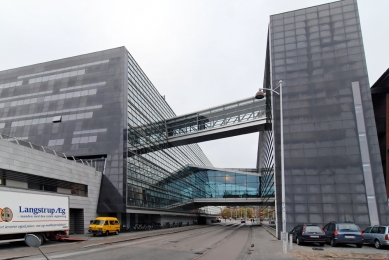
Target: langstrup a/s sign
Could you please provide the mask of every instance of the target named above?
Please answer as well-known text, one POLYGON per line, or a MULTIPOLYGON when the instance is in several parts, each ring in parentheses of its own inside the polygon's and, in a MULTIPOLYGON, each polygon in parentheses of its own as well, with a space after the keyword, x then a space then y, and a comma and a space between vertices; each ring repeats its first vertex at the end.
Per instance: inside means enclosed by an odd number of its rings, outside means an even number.
POLYGON ((19 213, 31 213, 35 215, 40 214, 52 214, 50 215, 57 214, 66 215, 66 209, 58 207, 59 208, 48 208, 40 207, 42 208, 36 207, 27 207, 19 206, 19 213))

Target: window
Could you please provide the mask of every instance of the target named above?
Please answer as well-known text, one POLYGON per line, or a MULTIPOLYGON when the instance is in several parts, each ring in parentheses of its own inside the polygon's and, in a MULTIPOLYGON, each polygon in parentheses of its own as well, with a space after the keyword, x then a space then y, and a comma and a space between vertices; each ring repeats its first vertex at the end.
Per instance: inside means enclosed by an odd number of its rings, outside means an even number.
POLYGON ((335 224, 334 226, 334 224, 330 224, 328 228, 328 231, 334 231, 335 224))
POLYGON ((62 118, 62 116, 55 116, 52 120, 53 123, 61 122, 62 118))
POLYGON ((363 232, 364 233, 369 233, 371 229, 371 227, 366 228, 363 232))
POLYGON ((386 227, 379 227, 378 229, 378 233, 381 234, 385 234, 386 233, 385 230, 386 232, 386 227))
POLYGON ((57 187, 49 185, 44 185, 44 190, 46 191, 57 192, 57 187))
POLYGON ((348 223, 346 224, 338 224, 338 230, 344 230, 359 231, 358 225, 357 227, 355 224, 348 223))
POLYGON ((371 231, 371 233, 378 233, 378 227, 373 227, 371 231))
POLYGON ((35 183, 28 183, 28 189, 43 190, 43 185, 35 183))
POLYGON ((71 183, 71 194, 74 195, 87 196, 87 187, 86 185, 78 184, 73 183, 72 185, 71 183))
POLYGON ((321 233, 322 231, 322 229, 318 226, 307 226, 306 228, 306 232, 317 232, 321 233))

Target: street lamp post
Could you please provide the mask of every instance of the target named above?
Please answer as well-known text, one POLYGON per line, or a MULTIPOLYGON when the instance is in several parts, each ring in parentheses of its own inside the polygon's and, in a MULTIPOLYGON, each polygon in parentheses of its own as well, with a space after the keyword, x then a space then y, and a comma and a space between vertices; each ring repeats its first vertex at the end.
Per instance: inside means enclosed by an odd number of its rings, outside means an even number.
MULTIPOLYGON (((285 196, 285 186, 284 165, 284 146, 283 125, 283 109, 282 104, 283 106, 282 97, 282 80, 280 80, 279 83, 279 87, 278 87, 273 90, 273 89, 262 88, 262 90, 268 90, 279 95, 280 99, 280 125, 281 147, 281 184, 282 196, 281 200, 282 208, 282 229, 281 238, 283 242, 283 252, 287 254, 287 242, 286 221, 285 196), (279 88, 279 93, 274 90, 279 88)), ((265 95, 266 94, 262 91, 260 90, 256 93, 255 98, 258 99, 263 99, 265 95)))

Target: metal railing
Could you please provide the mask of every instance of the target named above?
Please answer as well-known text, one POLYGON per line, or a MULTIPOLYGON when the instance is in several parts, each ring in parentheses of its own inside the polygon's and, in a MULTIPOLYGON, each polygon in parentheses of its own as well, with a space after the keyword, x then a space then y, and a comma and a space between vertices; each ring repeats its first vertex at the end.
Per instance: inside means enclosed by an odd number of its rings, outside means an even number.
POLYGON ((128 138, 128 142, 129 150, 138 153, 146 153, 152 151, 169 148, 168 143, 170 138, 192 133, 201 132, 238 124, 247 123, 258 120, 265 119, 267 115, 266 106, 266 99, 259 100, 254 98, 246 98, 241 100, 200 111, 159 121, 137 126, 133 126, 129 125, 128 138))
POLYGON ((166 131, 168 137, 172 137, 199 131, 208 130, 219 127, 245 122, 251 121, 263 118, 266 118, 266 103, 265 99, 260 100, 252 98, 241 100, 194 113, 173 118, 166 120, 166 131))
POLYGON ((34 144, 30 142, 19 139, 18 138, 9 136, 4 134, 0 134, 0 139, 23 146, 49 154, 51 154, 61 158, 64 158, 70 160, 95 168, 96 167, 92 165, 91 161, 88 162, 88 160, 77 159, 72 156, 68 156, 64 153, 61 153, 56 151, 49 148, 34 144))

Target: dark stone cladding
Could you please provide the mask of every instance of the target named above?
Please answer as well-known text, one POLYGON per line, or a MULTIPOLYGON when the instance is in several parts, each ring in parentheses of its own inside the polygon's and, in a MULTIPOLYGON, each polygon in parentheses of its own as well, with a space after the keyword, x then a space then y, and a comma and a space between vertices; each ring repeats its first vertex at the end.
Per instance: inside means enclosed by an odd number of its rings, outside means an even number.
POLYGON ((389 125, 388 121, 389 121, 388 113, 389 109, 389 69, 387 69, 377 81, 376 81, 371 88, 371 93, 374 110, 377 132, 378 137, 383 170, 384 174, 387 197, 389 200, 389 163, 388 165, 389 155, 388 151, 389 149, 388 141, 388 137, 389 131, 386 129, 389 125))
POLYGON ((126 212, 126 164, 123 160, 126 140, 125 139, 127 106, 124 102, 127 92, 126 78, 127 74, 127 51, 125 47, 120 47, 103 51, 8 70, 0 72, 0 85, 12 82, 22 81, 21 86, 7 87, 2 87, 0 97, 0 103, 5 103, 4 107, 0 108, 1 119, 0 123, 5 123, 0 133, 21 138, 26 138, 29 142, 47 147, 70 156, 106 156, 107 160, 100 193, 98 212, 126 212), (30 79, 61 74, 58 79, 42 80, 37 83, 29 83, 30 79), (62 76, 69 71, 81 71, 78 76, 62 76), (62 123, 52 123, 52 117, 62 115, 62 123), (24 121, 39 118, 43 121, 35 123, 24 121), (72 97, 66 96, 79 91, 85 91, 74 95, 81 95, 72 97), (12 123, 22 121, 21 125, 11 127, 12 123), (41 72, 49 72, 42 75, 31 75, 41 72), (83 65, 103 61, 103 62, 85 66, 83 65), (17 78, 26 75, 32 76, 17 78), (60 140, 56 144, 54 140, 60 140), (98 129, 100 131, 89 131, 98 129))
MULTIPOLYGON (((279 80, 283 80, 284 140, 285 148, 285 185, 287 222, 287 230, 291 229, 298 223, 317 223, 323 225, 331 221, 354 221, 362 228, 368 226, 370 222, 365 183, 357 125, 352 86, 352 82, 358 81, 360 86, 366 133, 379 220, 382 225, 389 222, 389 214, 373 109, 370 92, 357 4, 355 0, 345 0, 271 16, 269 28, 269 39, 271 63, 271 77, 273 89, 279 84, 279 80)), ((273 95, 273 121, 275 149, 276 189, 278 226, 280 232, 282 228, 281 215, 281 177, 280 168, 281 164, 280 151, 279 96, 273 95)))

